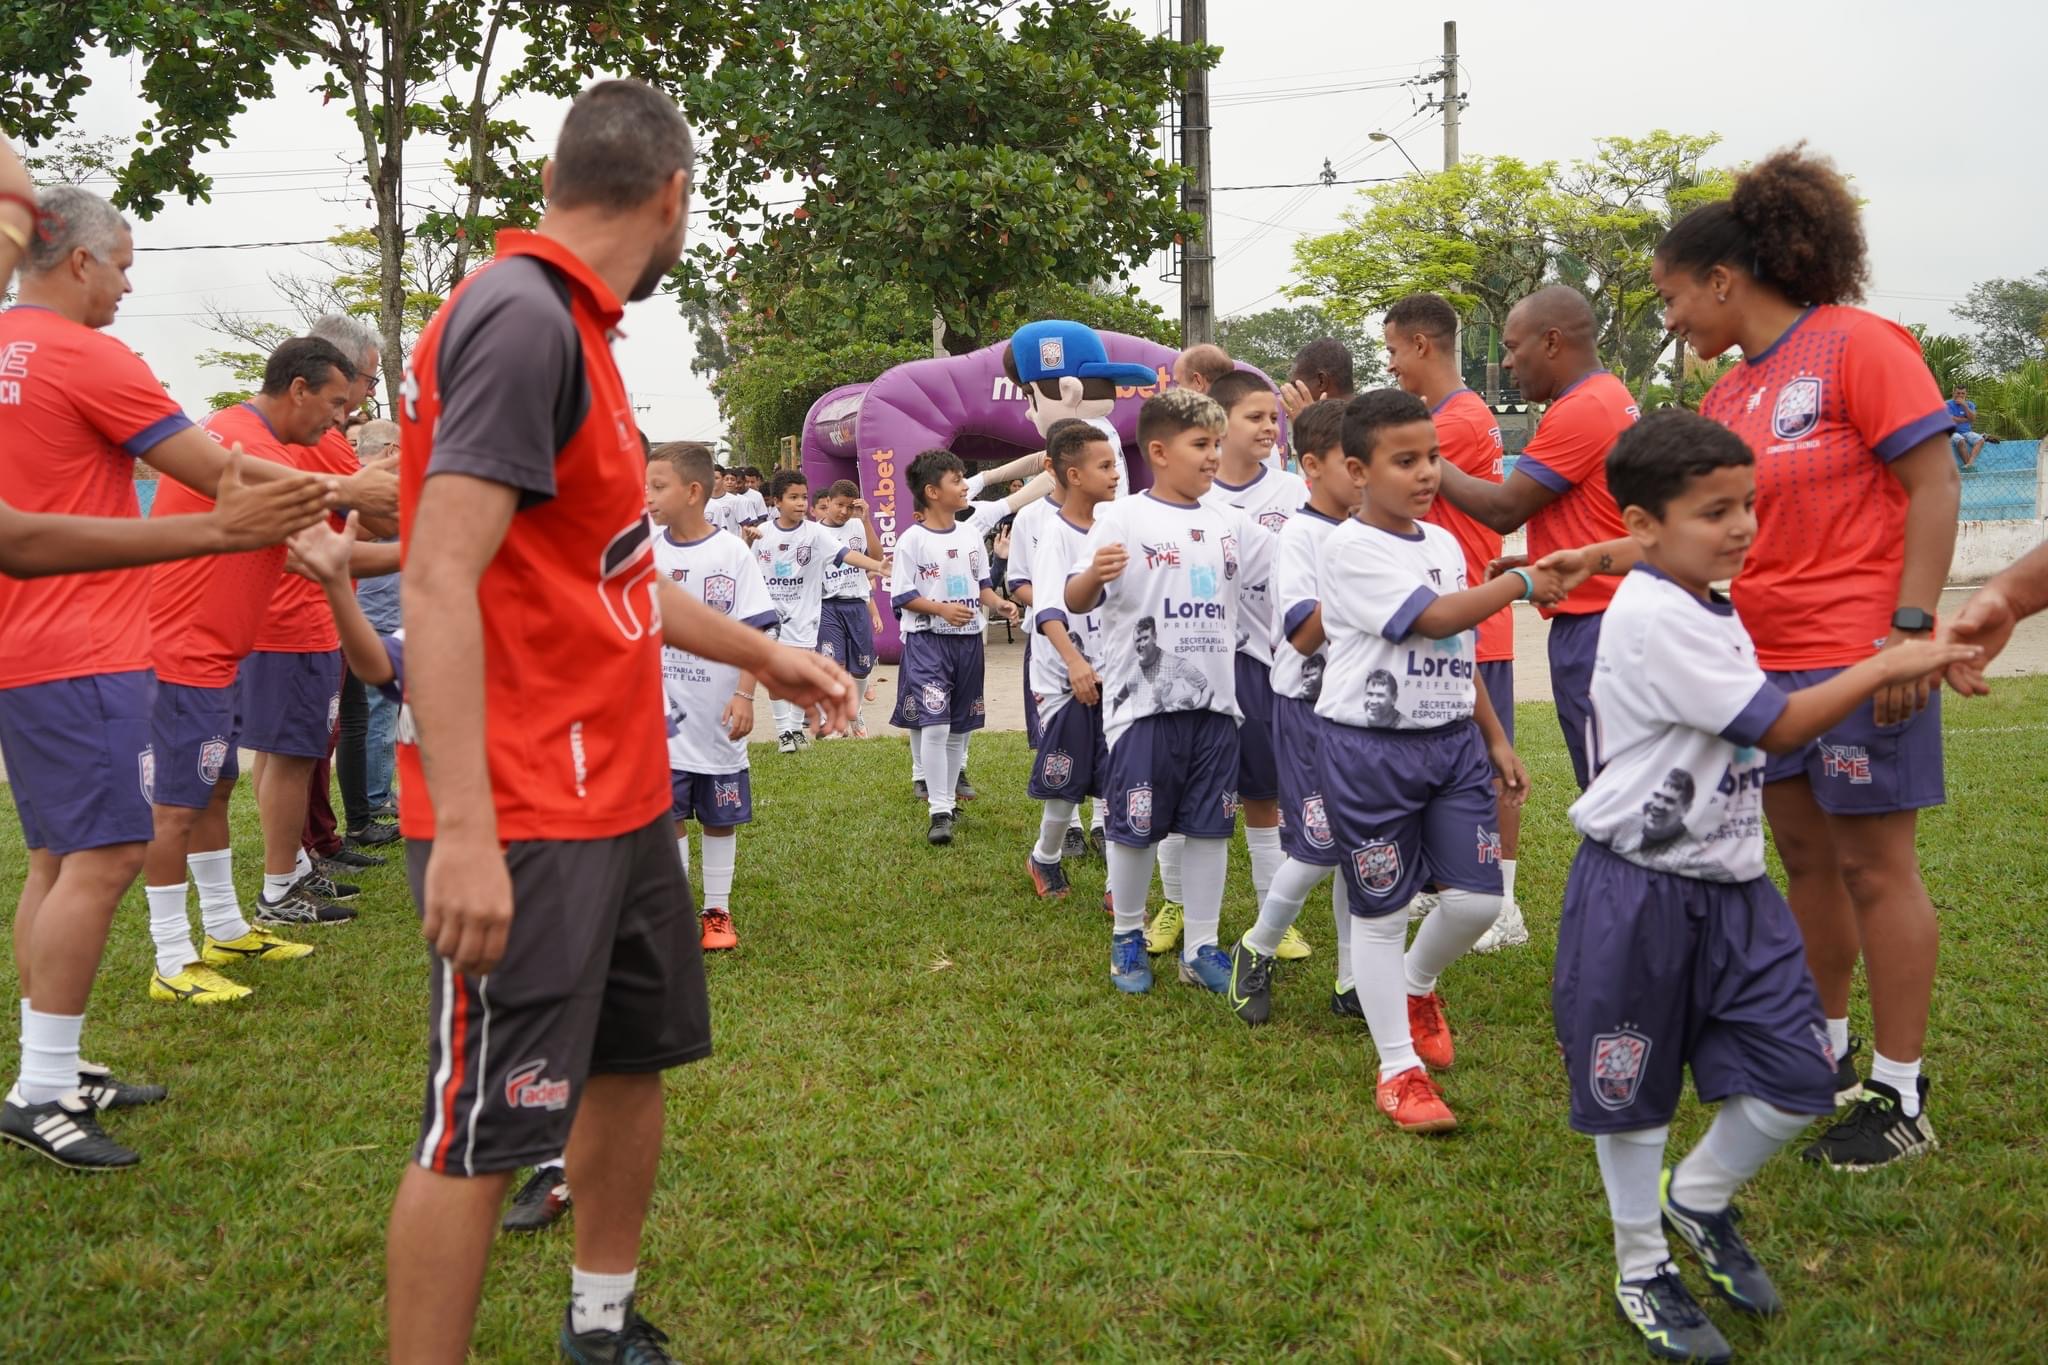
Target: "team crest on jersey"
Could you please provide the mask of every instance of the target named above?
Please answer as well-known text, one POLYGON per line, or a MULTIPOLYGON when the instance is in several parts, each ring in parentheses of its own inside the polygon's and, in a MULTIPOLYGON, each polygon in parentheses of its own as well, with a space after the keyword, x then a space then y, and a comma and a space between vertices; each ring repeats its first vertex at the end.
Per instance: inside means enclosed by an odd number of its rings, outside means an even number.
POLYGON ((1051 750, 1045 756, 1043 762, 1043 777, 1049 787, 1064 788, 1071 778, 1073 770, 1072 756, 1061 750, 1051 750))
POLYGON ((1400 850, 1396 844, 1385 840, 1375 840, 1352 852, 1352 857, 1356 878, 1365 891, 1374 896, 1386 896, 1400 883, 1402 870, 1400 850))
POLYGON ((812 557, 812 548, 807 544, 803 544, 796 547, 794 554, 796 563, 800 568, 807 567, 812 557))
POLYGON ((1319 794, 1304 799, 1301 805, 1301 813, 1304 836, 1311 845, 1320 848, 1329 848, 1334 842, 1327 813, 1323 799, 1319 794))
POLYGON ((1277 510, 1269 510, 1259 515, 1258 520, 1261 526, 1270 531, 1277 533, 1283 528, 1288 518, 1285 512, 1277 510))
POLYGON ((818 652, 832 662, 838 663, 837 646, 835 641, 827 639, 821 641, 818 647, 818 652))
POLYGON ((1772 433, 1780 440, 1794 440, 1806 436, 1818 425, 1821 410, 1822 380, 1814 376, 1801 376, 1791 381, 1780 390, 1772 415, 1772 433))
POLYGON ((1836 745, 1822 742, 1820 746, 1824 777, 1846 781, 1853 785, 1870 785, 1874 779, 1867 747, 1859 745, 1836 745))
POLYGON ((1126 818, 1132 832, 1140 836, 1148 836, 1152 828, 1153 806, 1153 789, 1148 785, 1140 785, 1128 790, 1126 798, 1126 818))
POLYGON ((736 602, 736 580, 728 574, 714 574, 705 578, 702 583, 703 599, 706 605, 725 615, 731 615, 736 602))
POLYGON ((1596 1035, 1592 1041, 1590 1088, 1597 1103, 1608 1110, 1622 1110, 1636 1098, 1652 1040, 1635 1030, 1625 1028, 1614 1032, 1596 1035))
POLYGON ((201 743, 198 756, 198 771, 201 781, 210 787, 217 784, 223 771, 229 750, 226 741, 220 737, 201 743))
POLYGON ((986 711, 984 698, 976 698, 972 704, 970 714, 974 716, 985 716, 986 711))
POLYGON ((1489 830, 1481 826, 1476 828, 1477 844, 1477 860, 1480 865, 1498 865, 1501 861, 1501 837, 1498 830, 1489 830))
POLYGON ((1221 540, 1224 563, 1224 576, 1227 581, 1235 579, 1239 568, 1238 543, 1235 536, 1227 534, 1221 540))
POLYGON ((149 804, 154 805, 155 765, 155 758, 153 747, 145 747, 137 754, 139 785, 144 801, 149 804))
POLYGON ((944 686, 934 683, 925 683, 920 686, 920 698, 922 706, 928 714, 937 715, 945 711, 949 703, 948 691, 944 686))
POLYGON ((716 806, 737 808, 741 805, 740 782, 736 779, 718 779, 714 781, 714 801, 716 806))
POLYGON ((331 695, 328 710, 328 727, 332 732, 338 721, 340 697, 338 691, 331 695))

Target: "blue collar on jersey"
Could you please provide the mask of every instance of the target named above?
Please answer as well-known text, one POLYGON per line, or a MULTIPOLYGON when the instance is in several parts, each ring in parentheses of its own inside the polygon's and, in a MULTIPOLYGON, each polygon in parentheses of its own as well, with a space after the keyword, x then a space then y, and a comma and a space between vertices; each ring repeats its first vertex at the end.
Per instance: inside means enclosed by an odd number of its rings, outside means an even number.
POLYGON ((1770 356, 1791 337, 1810 317, 1815 309, 1809 306, 1771 343, 1755 356, 1744 356, 1744 363, 1753 365, 1761 363, 1770 356))
POLYGON ((1388 535, 1401 540, 1411 542, 1422 542, 1425 538, 1425 533, 1422 528, 1423 524, 1419 519, 1416 523, 1416 529, 1412 534, 1408 534, 1391 531, 1360 519, 1355 519, 1362 526, 1369 530, 1388 535))
POLYGON ((1260 464, 1258 471, 1251 479, 1242 484, 1232 484, 1218 476, 1211 481, 1216 486, 1234 493, 1241 493, 1253 487, 1271 472, 1270 467, 1260 464))
POLYGON ((1340 525, 1344 519, 1329 516, 1321 512, 1310 504, 1304 503, 1299 509, 1300 513, 1323 521, 1331 525, 1340 525))
POLYGON ((683 541, 677 540, 672 529, 664 526, 662 534, 664 538, 672 547, 686 549, 707 543, 721 533, 720 529, 714 526, 707 535, 693 541, 683 541))
MULTIPOLYGON (((1438 413, 1453 399, 1463 393, 1471 392, 1469 386, 1461 386, 1448 394, 1436 405, 1429 410, 1432 417, 1438 413)), ((1583 382, 1583 378, 1579 382, 1583 382)))
POLYGON ((1184 503, 1178 502, 1159 495, 1155 490, 1148 488, 1140 495, 1163 505, 1184 510, 1196 508, 1201 506, 1200 500, 1184 503))
POLYGON ((1604 367, 1597 367, 1575 380, 1551 400, 1552 405, 1559 402, 1594 377, 1609 373, 1604 367))

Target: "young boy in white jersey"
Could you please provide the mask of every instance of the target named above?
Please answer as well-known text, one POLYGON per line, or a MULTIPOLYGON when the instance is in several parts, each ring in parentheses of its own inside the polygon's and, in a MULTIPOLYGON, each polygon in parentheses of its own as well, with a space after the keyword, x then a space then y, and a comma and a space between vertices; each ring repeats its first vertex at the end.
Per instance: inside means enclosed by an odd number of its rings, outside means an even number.
POLYGON ((1099 613, 1067 611, 1063 592, 1071 567, 1079 563, 1099 505, 1115 498, 1118 477, 1114 447, 1099 431, 1083 421, 1057 423, 1049 435, 1048 451, 1059 502, 1032 549, 1032 568, 1045 590, 1045 602, 1033 613, 1037 644, 1027 662, 1026 687, 1038 702, 1041 730, 1028 793, 1044 804, 1038 841, 1027 859, 1027 871, 1040 898, 1064 898, 1069 887, 1063 864, 1083 796, 1095 796, 1098 819, 1104 815, 1108 757, 1101 702, 1101 679, 1094 662, 1101 657, 1099 613))
POLYGON ((963 462, 946 450, 928 450, 912 460, 906 472, 921 518, 897 539, 890 591, 902 614, 902 650, 893 723, 913 732, 913 745, 921 751, 928 790, 928 842, 936 846, 952 843, 957 806, 956 783, 963 766, 968 735, 985 724, 983 635, 986 610, 1015 621, 1018 608, 995 592, 990 579, 987 548, 979 536, 956 521, 970 496, 963 462))
POLYGON ((1273 747, 1279 779, 1283 860, 1261 904, 1259 919, 1231 951, 1232 978, 1227 1000, 1247 1025, 1264 1024, 1270 1014, 1270 988, 1276 960, 1309 894, 1329 878, 1337 946, 1331 1010, 1336 1015, 1363 1020, 1349 949, 1352 923, 1346 877, 1331 875, 1342 859, 1331 833, 1320 777, 1322 731, 1328 723, 1315 714, 1327 665, 1319 617, 1321 560, 1330 534, 1356 512, 1363 493, 1345 465, 1341 441, 1345 400, 1327 399, 1312 403, 1293 420, 1292 435, 1309 487, 1309 501, 1279 531, 1271 595, 1277 627, 1273 669, 1273 747))
POLYGON ((1216 943, 1230 838, 1235 826, 1239 712, 1235 697, 1234 658, 1244 582, 1265 580, 1270 571, 1273 536, 1234 508, 1203 503, 1217 469, 1225 415, 1207 395, 1173 389, 1144 403, 1138 426, 1139 444, 1155 475, 1150 491, 1101 505, 1064 594, 1068 613, 1098 613, 1105 734, 1108 746, 1108 864, 1113 919, 1111 981, 1127 994, 1150 990, 1152 974, 1145 950, 1144 911, 1157 843, 1170 833, 1186 835, 1183 857, 1185 930, 1179 968, 1182 981, 1221 993, 1228 985, 1230 964, 1216 943))
POLYGON ((1353 972, 1362 1010, 1379 1056, 1376 1104, 1400 1129, 1419 1132, 1448 1131, 1456 1120, 1426 1068, 1446 1070, 1455 1054, 1437 983, 1441 973, 1478 940, 1498 917, 1502 895, 1497 803, 1525 799, 1528 780, 1477 678, 1475 627, 1514 599, 1562 596, 1555 570, 1522 568, 1478 587, 1467 587, 1464 554, 1453 534, 1424 520, 1441 485, 1440 458, 1434 425, 1419 398, 1384 388, 1359 396, 1346 406, 1341 436, 1346 468, 1363 492, 1357 515, 1332 531, 1323 546, 1319 606, 1295 633, 1298 640, 1312 642, 1311 621, 1321 626, 1328 662, 1315 712, 1322 718, 1320 781, 1328 833, 1348 881, 1353 972), (1410 902, 1426 880, 1440 887, 1440 902, 1404 954, 1410 902))
POLYGON ((1756 536, 1754 455, 1741 438, 1707 418, 1667 408, 1622 434, 1605 461, 1608 484, 1640 556, 1605 612, 1591 687, 1595 777, 1569 813, 1582 838, 1567 881, 1553 984, 1554 1023, 1570 1082, 1570 1126, 1593 1137, 1614 1229, 1616 1308, 1662 1359, 1728 1360, 1730 1347, 1687 1290, 1669 1256, 1666 1227, 1693 1249, 1718 1294, 1742 1313, 1773 1315, 1783 1303, 1737 1229, 1732 1194, 1813 1119, 1835 1112, 1836 1062, 1796 922, 1765 869, 1762 794, 1767 753, 1801 749, 1880 690, 1975 656, 1974 648, 1925 640, 1900 642, 1814 686, 1786 693, 1767 678, 1732 604, 1709 585, 1738 575, 1756 536), (1722 1103, 1705 1137, 1674 1169, 1663 1166, 1667 1134, 1689 1064, 1700 1100, 1722 1103))
MULTIPOLYGON (((779 639, 783 644, 810 650, 817 649, 825 579, 831 569, 843 563, 874 573, 887 574, 888 564, 851 548, 823 524, 806 518, 809 504, 807 480, 799 470, 778 469, 770 485, 776 514, 758 528, 759 533, 752 541, 752 551, 781 620, 779 639)), ((773 701, 779 752, 792 753, 808 744, 805 715, 799 706, 779 699, 773 701)))
MULTIPOLYGON (((690 866, 688 824, 693 818, 702 830, 701 945, 707 952, 737 947, 730 907, 738 825, 751 822, 751 784, 746 742, 754 724, 754 678, 738 670, 665 645, 662 660, 670 724, 669 747, 678 852, 686 870, 690 866)), ((703 514, 713 473, 709 449, 692 441, 657 446, 645 469, 647 504, 655 523, 664 529, 654 543, 656 571, 716 610, 763 631, 778 630, 781 621, 752 552, 736 538, 715 530, 703 514)))
MULTIPOLYGON (((817 651, 846 668, 852 677, 866 685, 875 665, 872 613, 872 578, 859 567, 842 563, 832 566, 825 575, 817 651)), ((879 541, 857 485, 847 479, 832 483, 816 503, 817 520, 854 552, 867 554, 879 541)), ((850 737, 867 738, 866 728, 857 713, 850 737)))

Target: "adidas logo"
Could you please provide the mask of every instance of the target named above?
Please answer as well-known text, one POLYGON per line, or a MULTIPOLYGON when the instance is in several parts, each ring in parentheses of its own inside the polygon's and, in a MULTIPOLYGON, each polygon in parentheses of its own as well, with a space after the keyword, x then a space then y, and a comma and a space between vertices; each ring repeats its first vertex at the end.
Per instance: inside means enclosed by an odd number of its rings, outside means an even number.
POLYGON ((85 1140, 89 1135, 66 1113, 60 1109, 36 1121, 33 1125, 33 1130, 38 1138, 53 1151, 60 1152, 74 1143, 85 1140))

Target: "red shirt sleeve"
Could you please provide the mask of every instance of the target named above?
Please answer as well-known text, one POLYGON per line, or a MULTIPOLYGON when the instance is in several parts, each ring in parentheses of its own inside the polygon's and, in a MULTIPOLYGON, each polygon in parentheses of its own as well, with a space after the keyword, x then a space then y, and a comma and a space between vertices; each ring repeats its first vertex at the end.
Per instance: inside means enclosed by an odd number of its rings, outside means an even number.
POLYGON ((1515 464, 1515 470, 1528 476, 1560 496, 1604 469, 1604 461, 1611 443, 1611 432, 1599 420, 1590 396, 1572 395, 1551 405, 1515 464))
POLYGON ((1865 314, 1851 335, 1839 363, 1846 416, 1866 446, 1883 461, 1893 461, 1929 438, 1947 433, 1954 423, 1914 336, 1888 319, 1865 314))
POLYGON ((104 438, 138 458, 165 439, 192 424, 140 358, 124 344, 102 333, 94 333, 82 348, 81 363, 72 377, 84 398, 76 408, 104 438))

